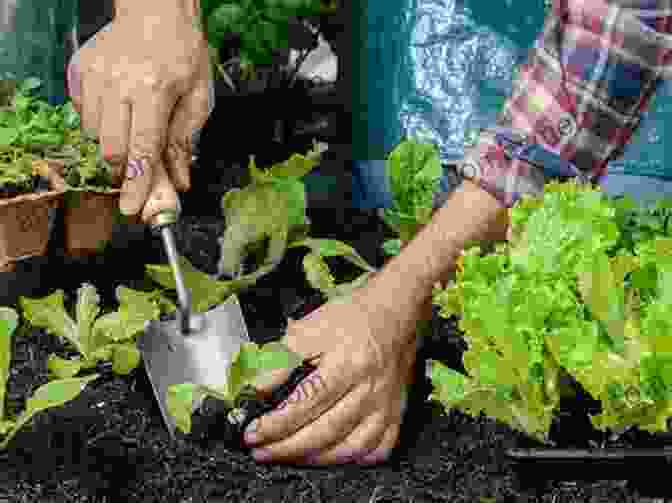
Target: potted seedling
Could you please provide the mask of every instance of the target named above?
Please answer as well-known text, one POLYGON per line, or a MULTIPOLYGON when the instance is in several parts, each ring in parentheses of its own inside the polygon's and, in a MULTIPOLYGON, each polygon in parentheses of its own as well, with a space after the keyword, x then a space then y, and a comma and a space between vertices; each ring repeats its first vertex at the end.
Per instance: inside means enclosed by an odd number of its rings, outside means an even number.
MULTIPOLYGON (((0 108, 0 157, 2 180, 8 195, 14 195, 18 192, 31 192, 36 174, 50 182, 49 188, 57 188, 62 200, 63 189, 67 188, 65 199, 65 242, 66 252, 71 255, 82 255, 97 251, 102 245, 110 240, 121 191, 113 188, 112 169, 102 158, 98 142, 81 129, 79 116, 70 102, 56 107, 30 94, 41 83, 36 79, 29 79, 18 85, 7 84, 0 89, 14 93, 9 105, 0 108)), ((30 212, 34 221, 44 214, 43 210, 30 212)), ((56 199, 56 194, 40 194, 39 199, 56 199)))
POLYGON ((53 164, 46 159, 48 151, 58 147, 63 143, 62 123, 68 119, 67 108, 53 107, 33 97, 30 93, 40 84, 34 78, 18 83, 3 81, 2 89, 5 94, 2 98, 0 108, 0 271, 7 272, 13 270, 17 261, 28 257, 41 256, 46 253, 50 232, 50 219, 55 209, 61 205, 65 187, 63 180, 53 168, 53 164))
POLYGON ((100 252, 111 240, 115 224, 122 222, 119 210, 120 189, 113 187, 112 167, 103 159, 98 142, 79 128, 69 131, 68 143, 57 157, 60 163, 60 171, 68 187, 64 202, 64 242, 66 255, 74 257, 88 256, 100 252))

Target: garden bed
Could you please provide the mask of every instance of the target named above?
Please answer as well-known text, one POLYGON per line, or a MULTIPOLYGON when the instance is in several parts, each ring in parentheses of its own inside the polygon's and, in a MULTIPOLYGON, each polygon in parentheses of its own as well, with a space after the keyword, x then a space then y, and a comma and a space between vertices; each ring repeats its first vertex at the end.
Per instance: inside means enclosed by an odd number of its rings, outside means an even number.
MULTIPOLYGON (((64 406, 38 415, 33 426, 24 428, 0 459, 0 497, 8 501, 72 501, 213 502, 217 501, 398 502, 610 501, 632 501, 638 493, 621 481, 603 482, 549 483, 537 490, 526 488, 512 462, 505 457, 505 449, 526 445, 526 441, 507 427, 486 419, 475 420, 458 413, 444 414, 440 406, 425 402, 429 389, 422 378, 416 387, 395 458, 389 463, 368 469, 352 466, 309 469, 280 466, 261 466, 243 453, 234 450, 223 434, 214 408, 209 415, 195 417, 193 438, 172 443, 165 429, 142 367, 121 378, 101 367, 102 378, 88 386, 80 397, 64 406)), ((142 264, 163 260, 159 241, 141 233, 129 243, 119 238, 99 257, 64 260, 41 286, 46 289, 59 287, 71 292, 85 279, 99 288, 104 302, 112 303, 114 287, 120 283, 138 289, 144 284, 142 264)), ((306 283, 300 267, 301 254, 290 251, 278 270, 259 281, 255 287, 240 296, 252 340, 264 343, 282 336, 285 316, 298 311, 305 302, 314 303, 316 298, 306 283)), ((26 396, 37 386, 47 382, 46 359, 51 352, 63 353, 61 342, 39 330, 29 330, 15 336, 14 361, 8 392, 8 408, 11 413, 21 409, 26 396)), ((380 265, 383 259, 377 250, 385 232, 378 218, 350 209, 330 208, 309 211, 315 237, 335 237, 353 244, 371 264, 380 265)), ((178 247, 200 270, 216 272, 219 247, 216 240, 223 230, 222 219, 195 215, 184 219, 180 226, 178 247)), ((459 338, 449 336, 451 322, 436 318, 434 334, 427 339, 422 355, 454 365, 459 338)))

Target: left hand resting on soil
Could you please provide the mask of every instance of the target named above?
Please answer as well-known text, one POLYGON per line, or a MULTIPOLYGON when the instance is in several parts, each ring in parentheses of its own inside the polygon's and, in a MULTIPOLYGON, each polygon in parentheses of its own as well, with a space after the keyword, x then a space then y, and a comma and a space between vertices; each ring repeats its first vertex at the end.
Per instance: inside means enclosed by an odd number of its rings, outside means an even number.
POLYGON ((189 189, 193 134, 204 126, 214 104, 209 52, 204 35, 184 12, 167 9, 159 15, 148 15, 139 8, 133 15, 119 15, 86 43, 73 57, 68 68, 68 88, 75 107, 82 114, 82 128, 100 138, 104 157, 114 166, 115 183, 122 184, 121 212, 127 215, 142 213, 143 220, 148 221, 152 216, 144 208, 158 163, 163 164, 175 188, 181 192, 189 189))
MULTIPOLYGON (((356 291, 351 297, 332 300, 299 321, 290 321, 286 341, 290 348, 306 358, 321 355, 314 363, 317 369, 300 384, 286 402, 258 420, 256 430, 254 421, 247 430, 255 430, 256 440, 246 434, 246 444, 254 448, 252 454, 259 462, 283 462, 296 464, 321 465, 350 463, 375 464, 387 460, 398 439, 401 420, 406 404, 405 390, 411 381, 416 354, 414 323, 403 323, 399 314, 384 312, 367 286, 356 291)), ((288 374, 281 372, 274 375, 266 390, 284 381, 288 374)))

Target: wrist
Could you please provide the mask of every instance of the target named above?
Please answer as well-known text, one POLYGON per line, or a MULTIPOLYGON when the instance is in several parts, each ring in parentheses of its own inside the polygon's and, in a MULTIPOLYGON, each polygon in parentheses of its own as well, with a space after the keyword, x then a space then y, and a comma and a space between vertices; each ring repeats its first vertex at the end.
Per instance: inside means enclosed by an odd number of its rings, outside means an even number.
POLYGON ((430 319, 432 311, 432 295, 434 287, 439 283, 445 283, 455 270, 455 265, 467 243, 475 241, 500 241, 505 239, 508 222, 508 211, 494 197, 468 180, 446 203, 435 215, 430 223, 419 232, 417 236, 372 279, 366 288, 366 296, 372 298, 383 312, 395 317, 398 322, 407 325, 413 334, 418 321, 430 319))

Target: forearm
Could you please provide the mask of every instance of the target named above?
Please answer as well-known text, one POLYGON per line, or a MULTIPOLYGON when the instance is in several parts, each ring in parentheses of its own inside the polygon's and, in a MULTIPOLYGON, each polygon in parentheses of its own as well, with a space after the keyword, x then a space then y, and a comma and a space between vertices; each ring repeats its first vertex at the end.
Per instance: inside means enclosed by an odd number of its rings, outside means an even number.
POLYGON ((403 250, 400 254, 389 262, 372 282, 367 295, 375 297, 374 301, 381 310, 401 316, 400 323, 414 323, 431 315, 431 302, 433 286, 438 282, 445 282, 454 269, 456 261, 468 241, 501 240, 505 238, 508 221, 508 216, 505 206, 489 193, 469 181, 465 181, 436 214, 432 220, 403 250))

